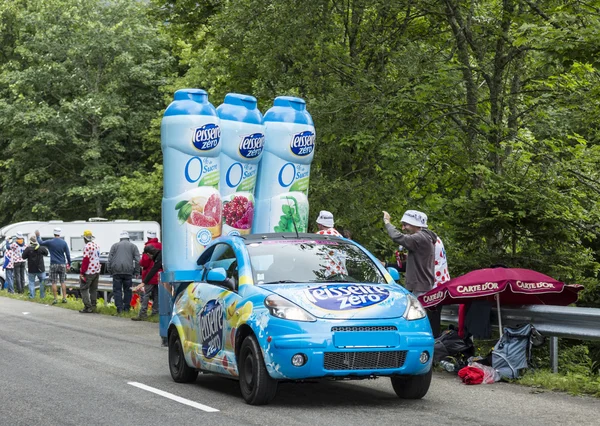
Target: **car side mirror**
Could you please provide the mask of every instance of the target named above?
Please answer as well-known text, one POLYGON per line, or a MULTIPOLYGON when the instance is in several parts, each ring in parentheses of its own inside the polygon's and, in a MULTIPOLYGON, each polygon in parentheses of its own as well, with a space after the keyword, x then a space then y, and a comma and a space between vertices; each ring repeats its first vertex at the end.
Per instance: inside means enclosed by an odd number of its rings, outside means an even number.
POLYGON ((227 274, 225 269, 221 267, 217 267, 209 270, 206 276, 206 283, 213 284, 223 286, 232 291, 236 290, 235 289, 235 284, 232 279, 228 279, 227 274))
POLYGON ((394 281, 398 282, 400 279, 400 274, 397 270, 397 269, 390 267, 388 267, 386 268, 389 273, 394 281))

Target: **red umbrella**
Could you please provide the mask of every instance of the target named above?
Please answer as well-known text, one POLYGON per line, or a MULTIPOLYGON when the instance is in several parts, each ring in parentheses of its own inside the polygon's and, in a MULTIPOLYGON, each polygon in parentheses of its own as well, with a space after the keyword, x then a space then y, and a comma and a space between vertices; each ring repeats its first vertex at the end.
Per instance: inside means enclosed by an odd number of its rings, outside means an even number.
POLYGON ((464 303, 469 300, 491 300, 496 299, 498 311, 500 329, 502 330, 500 318, 500 299, 504 305, 519 305, 540 304, 565 306, 575 302, 578 297, 578 292, 584 288, 580 285, 568 285, 541 273, 529 269, 511 268, 488 268, 472 271, 436 287, 418 298, 424 307, 430 307, 449 304, 464 303))

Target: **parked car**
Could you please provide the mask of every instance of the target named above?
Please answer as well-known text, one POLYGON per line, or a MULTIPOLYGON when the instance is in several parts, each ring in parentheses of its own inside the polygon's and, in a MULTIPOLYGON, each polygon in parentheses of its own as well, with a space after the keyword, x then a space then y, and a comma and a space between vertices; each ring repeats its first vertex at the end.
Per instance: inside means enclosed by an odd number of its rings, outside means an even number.
POLYGON ((390 377, 395 392, 400 398, 417 399, 426 395, 430 385, 434 340, 426 313, 416 298, 393 280, 390 274, 372 254, 352 241, 341 238, 311 234, 261 234, 255 235, 221 237, 209 244, 198 260, 201 280, 180 287, 174 303, 173 314, 168 330, 169 368, 175 382, 194 382, 200 370, 238 379, 242 396, 250 404, 266 404, 275 396, 279 381, 298 381, 306 379, 363 379, 384 376, 390 377))

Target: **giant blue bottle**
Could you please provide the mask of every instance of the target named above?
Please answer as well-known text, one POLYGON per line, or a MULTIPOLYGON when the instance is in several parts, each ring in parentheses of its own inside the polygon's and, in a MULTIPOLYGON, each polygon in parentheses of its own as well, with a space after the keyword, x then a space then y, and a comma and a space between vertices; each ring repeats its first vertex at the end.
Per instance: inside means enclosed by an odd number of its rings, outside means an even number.
POLYGON ((216 110, 208 100, 208 94, 202 89, 182 89, 175 92, 174 101, 166 108, 161 125, 161 143, 163 154, 163 165, 164 183, 162 205, 163 263, 165 272, 195 270, 197 258, 210 241, 221 234, 221 200, 219 191, 220 171, 220 122, 216 110))
POLYGON ((275 99, 273 107, 268 110, 264 117, 265 129, 265 144, 263 157, 260 163, 256 191, 256 203, 253 233, 278 232, 307 232, 309 207, 307 199, 310 173, 310 165, 314 156, 315 140, 315 130, 312 118, 306 109, 305 100, 294 97, 281 96, 275 99))
POLYGON ((221 171, 220 190, 223 203, 223 235, 230 235, 250 234, 254 216, 254 197, 258 168, 262 155, 265 138, 264 133, 263 117, 257 106, 256 97, 241 94, 229 93, 217 110, 221 123, 221 171))

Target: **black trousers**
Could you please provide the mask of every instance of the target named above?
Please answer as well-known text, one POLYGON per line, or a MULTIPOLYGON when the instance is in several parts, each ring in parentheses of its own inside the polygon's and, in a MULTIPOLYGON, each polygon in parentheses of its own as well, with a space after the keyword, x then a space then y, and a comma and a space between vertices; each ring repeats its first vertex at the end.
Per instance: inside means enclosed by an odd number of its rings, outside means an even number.
POLYGON ((441 315, 442 309, 440 306, 435 308, 430 308, 426 309, 427 314, 432 330, 434 338, 440 337, 441 319, 441 315))

